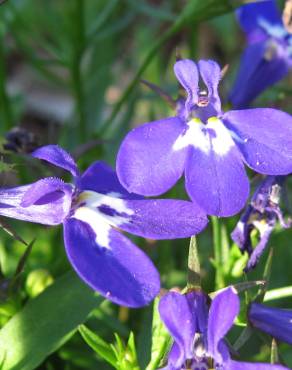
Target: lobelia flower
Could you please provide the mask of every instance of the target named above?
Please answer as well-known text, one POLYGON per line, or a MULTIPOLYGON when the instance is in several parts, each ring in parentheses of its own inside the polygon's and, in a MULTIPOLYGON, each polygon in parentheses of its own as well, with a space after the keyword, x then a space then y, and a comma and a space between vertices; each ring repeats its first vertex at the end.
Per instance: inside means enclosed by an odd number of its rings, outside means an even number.
POLYGON ((282 212, 279 205, 281 192, 281 189, 285 180, 285 176, 267 176, 260 184, 256 190, 252 198, 250 203, 245 211, 242 215, 231 235, 232 239, 239 247, 242 253, 246 251, 249 255, 249 259, 245 271, 248 271, 255 267, 266 247, 277 220, 278 220, 283 228, 287 228, 291 226, 291 222, 285 222, 282 212), (258 231, 259 242, 253 248, 252 235, 255 230, 258 231))
POLYGON ((220 79, 220 68, 216 62, 201 60, 196 64, 190 60, 186 59, 175 62, 174 69, 177 78, 186 91, 188 97, 180 105, 176 116, 145 124, 130 131, 121 145, 117 158, 117 174, 122 185, 130 192, 151 196, 160 194, 170 189, 185 171, 185 184, 188 196, 209 214, 220 216, 230 216, 239 212, 246 202, 249 192, 249 182, 244 169, 244 163, 259 173, 274 175, 282 175, 292 172, 292 116, 275 109, 252 109, 223 112, 218 92, 218 86, 220 79))
POLYGON ((285 28, 276 4, 275 0, 269 0, 260 2, 243 5, 237 11, 238 20, 247 37, 248 45, 242 56, 238 74, 229 98, 232 103, 234 108, 246 108, 260 93, 286 76, 292 67, 292 34, 285 28))
POLYGON ((91 287, 115 303, 135 307, 143 306, 148 303, 158 294, 160 286, 159 275, 157 271, 149 258, 127 238, 116 229, 117 228, 136 235, 156 239, 167 239, 187 237, 200 232, 207 224, 206 214, 196 205, 186 201, 157 199, 147 200, 143 199, 139 196, 129 194, 120 184, 114 171, 103 162, 94 162, 81 176, 72 157, 61 148, 55 145, 49 145, 38 149, 31 154, 35 157, 44 160, 61 168, 71 173, 74 179, 75 185, 64 183, 60 178, 44 178, 32 184, 9 189, 0 189, 0 215, 22 220, 49 225, 55 225, 63 223, 64 231, 64 240, 67 256, 73 267, 81 278, 91 287))
POLYGON ((256 303, 252 303, 249 310, 248 315, 249 320, 254 327, 269 334, 270 335, 275 338, 288 343, 292 345, 292 310, 269 307, 265 305, 256 303))
POLYGON ((235 318, 239 312, 240 304, 238 296, 233 288, 226 288, 217 295, 213 300, 209 310, 207 304, 207 297, 200 291, 193 291, 183 295, 173 292, 171 292, 162 297, 159 304, 159 310, 161 318, 174 340, 174 342, 168 356, 168 363, 164 370, 206 370, 210 369, 219 370, 283 370, 288 368, 280 365, 273 365, 261 363, 252 363, 240 362, 232 360, 226 342, 225 344, 224 337, 231 328, 235 318))

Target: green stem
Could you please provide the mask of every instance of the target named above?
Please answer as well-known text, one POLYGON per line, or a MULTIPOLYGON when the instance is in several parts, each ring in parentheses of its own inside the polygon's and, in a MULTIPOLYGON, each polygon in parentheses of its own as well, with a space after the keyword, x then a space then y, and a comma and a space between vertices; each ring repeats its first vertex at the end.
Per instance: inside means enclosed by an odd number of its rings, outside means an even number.
POLYGON ((222 247, 222 243, 221 230, 220 223, 218 218, 214 216, 211 217, 211 218, 213 234, 214 254, 214 258, 216 267, 215 286, 216 289, 220 289, 224 287, 225 285, 223 270, 223 266, 224 260, 223 262, 222 247))
POLYGON ((6 67, 5 63, 6 59, 5 57, 4 42, 4 36, 2 33, 0 36, 0 105, 3 116, 3 124, 4 132, 8 131, 13 125, 13 115, 9 97, 7 93, 6 86, 6 67))
POLYGON ((103 131, 103 136, 107 136, 110 132, 111 127, 116 117, 139 81, 141 76, 150 63, 153 58, 165 42, 182 29, 187 23, 192 22, 192 28, 196 24, 202 21, 227 12, 232 11, 234 7, 230 4, 228 0, 223 0, 220 4, 218 0, 207 0, 203 1, 199 0, 193 0, 188 2, 172 26, 169 27, 153 44, 146 55, 144 60, 134 77, 116 104, 110 116, 98 127, 98 135, 103 131))
POLYGON ((187 286, 189 289, 193 289, 200 288, 201 286, 200 264, 198 251, 196 237, 192 235, 190 242, 189 250, 188 263, 188 279, 187 286))
POLYGON ((75 0, 75 1, 72 19, 72 44, 73 50, 72 50, 71 73, 72 87, 75 98, 77 114, 78 114, 78 129, 79 133, 80 141, 85 141, 87 138, 87 123, 85 105, 85 98, 81 67, 82 61, 83 56, 85 48, 85 36, 84 13, 84 0, 75 0))

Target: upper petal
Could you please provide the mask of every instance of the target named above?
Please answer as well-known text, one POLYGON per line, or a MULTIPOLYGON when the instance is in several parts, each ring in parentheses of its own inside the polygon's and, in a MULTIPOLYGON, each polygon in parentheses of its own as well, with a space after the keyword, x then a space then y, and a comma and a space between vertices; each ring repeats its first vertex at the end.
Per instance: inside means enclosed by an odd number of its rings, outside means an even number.
POLYGON ((66 251, 69 259, 72 265, 80 277, 90 286, 108 299, 119 304, 131 307, 138 307, 146 305, 158 294, 160 287, 159 275, 151 261, 147 256, 128 239, 117 231, 111 228, 100 220, 98 226, 94 223, 89 224, 85 219, 69 218, 64 222, 64 236, 66 251))
POLYGON ((88 190, 97 192, 103 194, 113 195, 117 197, 124 198, 141 198, 141 196, 129 193, 120 183, 116 173, 109 165, 102 161, 97 161, 87 168, 87 169, 78 180, 77 183, 78 188, 83 191, 87 191, 88 190))
POLYGON ((69 153, 59 146, 57 145, 48 145, 39 148, 32 153, 31 155, 36 158, 44 160, 48 162, 64 169, 70 172, 74 177, 78 177, 79 174, 77 166, 74 160, 69 153))
POLYGON ((250 307, 248 317, 253 326, 269 334, 273 337, 282 341, 292 344, 292 310, 282 309, 270 307, 266 306, 262 304, 253 303, 250 307))
POLYGON ((235 111, 231 111, 224 114, 223 119, 225 124, 232 133, 233 137, 245 160, 248 165, 257 172, 272 175, 283 175, 292 172, 292 116, 288 114, 278 110, 266 108, 259 108, 257 109, 250 109, 235 111))
POLYGON ((54 225, 62 223, 64 219, 69 213, 72 199, 72 188, 67 184, 62 183, 62 185, 55 179, 43 179, 41 182, 45 181, 47 186, 45 192, 39 192, 37 195, 35 184, 40 184, 39 182, 32 184, 9 189, 0 189, 0 196, 1 200, 0 207, 0 214, 4 216, 27 221, 39 223, 47 225, 54 225), (32 194, 32 198, 30 199, 30 194, 32 194))
POLYGON ((202 78, 208 89, 208 94, 210 101, 210 102, 217 112, 221 112, 221 102, 218 93, 218 88, 219 82, 221 78, 221 71, 220 67, 215 61, 211 60, 199 60, 198 65, 199 71, 202 78))
POLYGON ((192 108, 198 101, 198 89, 199 77, 197 65, 192 60, 186 59, 177 61, 174 65, 174 70, 176 77, 187 93, 187 99, 185 105, 187 113, 191 112, 192 108))
POLYGON ((192 346, 196 330, 196 318, 194 308, 190 305, 186 296, 175 292, 170 292, 161 298, 159 304, 159 310, 160 316, 165 325, 173 338, 176 345, 176 356, 173 356, 168 360, 177 362, 170 364, 180 369, 186 359, 193 357, 192 346))
POLYGON ((252 36, 252 33, 260 29, 260 22, 264 21, 268 22, 273 25, 277 24, 282 26, 282 22, 280 13, 274 0, 268 0, 264 1, 256 2, 250 4, 246 4, 237 9, 237 14, 238 20, 242 28, 247 34, 247 36, 252 36))
POLYGON ((249 184, 239 152, 234 143, 228 131, 218 119, 208 120, 208 124, 193 134, 191 139, 193 142, 191 149, 191 153, 188 159, 186 167, 186 188, 189 195, 208 214, 227 217, 237 213, 244 205, 247 199, 249 191, 249 184))
POLYGON ((225 289, 218 294, 213 300, 210 309, 209 313, 208 328, 208 352, 217 362, 222 363, 222 357, 227 357, 221 355, 220 350, 218 346, 226 334, 230 329, 233 323, 236 316, 238 315, 240 307, 240 302, 238 296, 235 291, 232 287, 225 289))
POLYGON ((239 69, 237 76, 229 97, 234 109, 238 109, 247 108, 254 99, 262 92, 266 89, 282 79, 288 74, 288 59, 283 52, 281 45, 270 41, 264 41, 249 45, 244 51, 241 58, 239 69))
POLYGON ((117 156, 117 174, 121 183, 128 191, 148 196, 159 195, 165 192, 173 186, 183 173, 186 155, 186 147, 179 150, 174 150, 173 146, 176 140, 186 127, 180 119, 174 117, 145 124, 130 131, 122 143, 117 156))

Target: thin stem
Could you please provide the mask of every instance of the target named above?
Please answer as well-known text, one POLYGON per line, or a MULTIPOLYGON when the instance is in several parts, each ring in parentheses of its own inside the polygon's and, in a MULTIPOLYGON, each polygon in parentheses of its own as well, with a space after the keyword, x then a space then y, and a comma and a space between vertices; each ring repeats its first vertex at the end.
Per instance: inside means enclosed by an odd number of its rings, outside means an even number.
POLYGON ((13 123, 13 115, 9 97, 7 93, 6 86, 6 67, 5 63, 6 59, 5 60, 4 40, 4 36, 1 32, 0 37, 0 104, 3 116, 3 124, 4 132, 9 130, 12 127, 13 123))
POLYGON ((71 72, 71 76, 73 92, 75 97, 77 114, 78 114, 78 129, 81 142, 87 140, 87 123, 85 105, 85 99, 82 75, 81 67, 82 61, 83 56, 85 48, 85 36, 84 13, 84 0, 75 0, 75 1, 72 19, 72 26, 71 30, 72 34, 72 45, 73 49, 72 51, 71 72))
POLYGON ((135 87, 139 81, 141 76, 152 60, 153 58, 165 42, 182 29, 187 23, 192 22, 192 27, 199 22, 210 18, 233 10, 234 8, 229 2, 228 0, 223 1, 219 3, 218 0, 205 0, 204 2, 200 0, 193 0, 188 2, 176 20, 153 44, 146 55, 144 60, 132 80, 115 106, 110 116, 98 127, 98 135, 103 131, 104 136, 108 136, 113 125, 115 119, 135 87))

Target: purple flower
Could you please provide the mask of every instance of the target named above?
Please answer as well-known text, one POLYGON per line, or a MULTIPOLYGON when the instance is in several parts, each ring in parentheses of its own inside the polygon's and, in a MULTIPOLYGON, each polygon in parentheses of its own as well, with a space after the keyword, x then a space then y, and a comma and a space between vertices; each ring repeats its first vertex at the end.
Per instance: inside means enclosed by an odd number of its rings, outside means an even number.
POLYGON ((127 238, 117 230, 117 228, 136 235, 156 239, 167 239, 187 237, 200 232, 207 224, 206 214, 191 202, 174 200, 146 200, 138 196, 129 194, 120 184, 114 171, 103 162, 94 162, 81 176, 73 159, 66 151, 55 145, 49 145, 36 150, 32 155, 37 158, 45 160, 70 172, 74 179, 75 185, 67 184, 57 178, 46 178, 29 185, 0 190, 0 214, 9 217, 49 225, 55 225, 63 223, 65 248, 69 259, 73 267, 81 278, 90 286, 112 301, 124 305, 135 307, 142 306, 150 302, 159 291, 160 285, 158 273, 149 258, 127 238))
POLYGON ((286 223, 283 217, 282 212, 279 206, 281 189, 285 178, 284 176, 267 176, 261 183, 256 190, 252 198, 250 203, 237 224, 231 235, 232 239, 239 247, 242 252, 246 251, 249 255, 249 260, 245 269, 246 272, 255 267, 265 248, 272 232, 276 224, 276 221, 279 220, 282 227, 287 228, 291 226, 290 223, 286 223), (258 231, 259 237, 259 241, 257 245, 253 247, 252 238, 252 234, 255 230, 258 231))
POLYGON ((265 332, 269 334, 273 337, 280 340, 288 343, 292 345, 292 310, 275 308, 269 307, 262 304, 252 303, 249 310, 248 316, 249 320, 254 327, 265 332))
POLYGON ((286 76, 289 70, 292 66, 292 35, 285 29, 275 1, 271 0, 248 4, 240 7, 237 12, 239 22, 247 37, 248 45, 242 56, 238 74, 230 95, 230 99, 235 109, 245 108, 263 91, 268 87, 274 84, 286 76))
POLYGON ((261 363, 248 363, 235 361, 231 359, 228 348, 224 340, 224 337, 231 327, 235 318, 239 312, 240 304, 239 299, 233 288, 227 288, 220 292, 213 300, 209 310, 207 304, 207 298, 201 291, 193 291, 183 295, 173 292, 171 292, 161 298, 159 306, 159 310, 161 318, 174 340, 174 342, 168 356, 168 363, 165 370, 184 370, 188 369, 197 370, 205 370, 209 369, 224 370, 283 370, 288 368, 278 365, 272 365, 261 363))
POLYGON ((117 157, 117 174, 122 184, 128 191, 149 196, 158 195, 170 189, 185 171, 186 189, 191 199, 209 214, 220 216, 230 216, 237 213, 245 205, 249 192, 249 182, 244 169, 244 163, 259 173, 275 175, 292 173, 292 117, 284 112, 272 109, 252 109, 236 111, 222 112, 220 99, 217 91, 220 78, 220 68, 216 62, 200 60, 197 65, 193 61, 185 59, 175 63, 174 70, 177 78, 186 91, 187 97, 178 112, 177 116, 145 124, 132 130, 123 141, 117 157))

